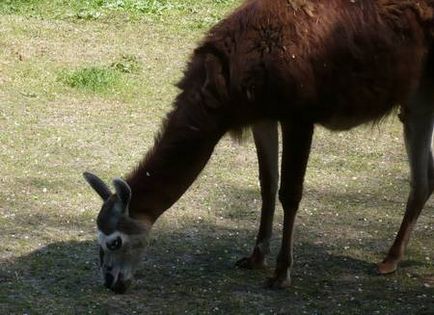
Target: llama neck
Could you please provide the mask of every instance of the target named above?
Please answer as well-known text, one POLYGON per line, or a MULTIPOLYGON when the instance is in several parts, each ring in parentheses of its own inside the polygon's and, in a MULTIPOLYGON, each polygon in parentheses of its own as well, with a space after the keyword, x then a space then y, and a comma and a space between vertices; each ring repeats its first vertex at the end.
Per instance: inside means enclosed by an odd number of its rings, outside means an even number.
POLYGON ((209 160, 215 146, 226 130, 222 127, 216 114, 210 113, 201 105, 186 105, 180 104, 167 116, 163 129, 155 141, 154 147, 150 150, 145 158, 134 171, 127 176, 127 181, 132 191, 132 197, 129 208, 130 215, 134 218, 155 222, 160 215, 178 200, 193 182, 209 160))

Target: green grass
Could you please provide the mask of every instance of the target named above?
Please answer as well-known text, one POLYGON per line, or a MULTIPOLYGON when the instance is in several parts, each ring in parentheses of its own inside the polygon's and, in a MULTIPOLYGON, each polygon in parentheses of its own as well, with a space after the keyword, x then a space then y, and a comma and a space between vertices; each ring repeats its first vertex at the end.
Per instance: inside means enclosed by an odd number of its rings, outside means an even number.
POLYGON ((264 271, 245 271, 234 268, 235 261, 251 251, 257 228, 260 204, 255 150, 251 140, 239 146, 226 138, 221 141, 205 171, 186 194, 156 223, 150 245, 132 290, 126 296, 116 296, 102 287, 96 262, 95 221, 101 201, 82 179, 81 173, 86 170, 95 172, 106 180, 126 174, 152 145, 154 135, 177 93, 173 84, 179 80, 189 56, 206 29, 235 7, 239 1, 123 1, 64 1, 2 1, 0 5, 0 240, 0 314, 175 314, 432 314, 434 309, 434 203, 430 200, 421 216, 410 243, 406 259, 397 273, 386 277, 374 275, 374 263, 380 260, 391 243, 400 223, 408 190, 408 170, 399 122, 392 118, 377 129, 360 128, 346 133, 332 133, 318 127, 306 180, 306 189, 297 221, 292 288, 281 291, 269 291, 262 288, 263 280, 271 274, 280 243, 282 211, 277 209, 269 268, 264 271), (150 6, 141 11, 135 3, 150 6))
POLYGON ((71 87, 76 88, 86 89, 92 91, 99 91, 104 90, 116 84, 119 80, 120 73, 115 70, 109 68, 101 67, 89 67, 67 72, 67 71, 61 73, 59 79, 71 87))
POLYGON ((122 73, 137 73, 141 71, 142 70, 142 66, 140 62, 136 56, 130 55, 122 55, 120 59, 116 61, 111 64, 111 68, 118 71, 122 73))
POLYGON ((217 8, 230 6, 235 1, 231 0, 207 0, 199 2, 194 0, 75 0, 71 1, 67 0, 3 0, 0 4, 0 13, 7 14, 18 14, 41 18, 69 19, 84 20, 95 20, 99 19, 104 20, 111 19, 117 14, 127 14, 129 18, 133 19, 148 18, 163 18, 172 16, 176 14, 194 13, 210 7, 217 8))
POLYGON ((138 74, 143 69, 138 58, 132 55, 123 55, 108 66, 95 66, 85 67, 73 70, 62 70, 58 76, 58 81, 62 82, 68 86, 74 88, 86 90, 94 92, 103 92, 108 90, 112 92, 115 89, 121 90, 123 86, 127 85, 128 74, 138 74))
POLYGON ((122 10, 132 12, 138 12, 148 14, 161 14, 167 10, 181 9, 185 7, 185 1, 151 0, 103 0, 89 1, 77 0, 73 1, 59 0, 50 1, 48 0, 4 0, 0 7, 5 13, 30 13, 40 15, 42 15, 45 10, 46 13, 63 12, 77 12, 76 18, 96 18, 101 15, 102 12, 106 12, 112 10, 122 10), (97 14, 91 15, 86 15, 85 12, 94 12, 97 14))

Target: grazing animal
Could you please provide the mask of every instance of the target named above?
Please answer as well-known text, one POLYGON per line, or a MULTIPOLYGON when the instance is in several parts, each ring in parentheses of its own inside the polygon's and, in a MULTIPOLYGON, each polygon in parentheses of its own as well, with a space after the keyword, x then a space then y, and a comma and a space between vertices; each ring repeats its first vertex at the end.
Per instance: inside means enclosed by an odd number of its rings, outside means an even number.
POLYGON ((115 194, 99 178, 89 173, 83 175, 104 201, 97 219, 102 270, 106 286, 118 293, 125 292, 132 278, 152 226, 159 216, 178 200, 196 178, 207 162, 220 138, 226 133, 253 125, 258 152, 263 203, 260 226, 256 244, 252 254, 238 262, 240 267, 255 268, 263 266, 271 233, 278 174, 277 165, 277 122, 281 125, 283 150, 280 176, 281 180, 278 196, 284 211, 283 236, 274 274, 267 282, 272 289, 289 286, 292 257, 294 219, 302 196, 303 183, 315 125, 321 125, 332 130, 347 130, 362 124, 378 122, 399 107, 411 172, 411 189, 402 223, 395 240, 384 260, 378 264, 378 273, 385 274, 394 272, 402 258, 416 220, 434 188, 434 168, 431 147, 434 117, 434 0, 248 0, 233 13, 212 28, 192 56, 179 87, 180 92, 166 118, 153 146, 144 159, 125 179, 114 179, 115 194))

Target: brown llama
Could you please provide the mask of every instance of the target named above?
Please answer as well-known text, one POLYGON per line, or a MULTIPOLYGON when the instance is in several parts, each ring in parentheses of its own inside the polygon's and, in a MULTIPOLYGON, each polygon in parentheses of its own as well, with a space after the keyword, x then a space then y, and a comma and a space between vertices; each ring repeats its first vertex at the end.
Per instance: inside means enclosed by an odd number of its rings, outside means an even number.
POLYGON ((277 182, 277 123, 281 123, 283 147, 279 196, 284 211, 283 236, 274 274, 267 283, 272 289, 289 286, 292 257, 294 219, 302 196, 303 183, 315 125, 321 125, 332 130, 346 130, 365 123, 377 122, 399 107, 411 172, 411 189, 402 223, 395 240, 384 260, 378 264, 378 273, 385 274, 394 272, 401 260, 419 214, 434 190, 434 168, 431 147, 434 117, 434 0, 249 0, 210 30, 207 36, 194 52, 179 86, 180 92, 152 148, 142 162, 125 179, 114 179, 115 194, 95 175, 85 172, 85 178, 104 201, 97 220, 101 264, 106 287, 118 293, 125 292, 131 281, 151 228, 160 215, 175 203, 193 182, 206 164, 216 144, 225 133, 253 125, 258 152, 263 203, 260 225, 257 241, 251 256, 240 260, 237 265, 248 268, 262 268, 271 234, 277 182))

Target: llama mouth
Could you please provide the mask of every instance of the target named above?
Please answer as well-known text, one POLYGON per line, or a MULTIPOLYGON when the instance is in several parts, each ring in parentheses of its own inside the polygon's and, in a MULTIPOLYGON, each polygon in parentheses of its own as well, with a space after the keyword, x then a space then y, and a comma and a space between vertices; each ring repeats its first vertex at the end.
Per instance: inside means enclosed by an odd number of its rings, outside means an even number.
POLYGON ((104 286, 112 291, 117 294, 124 294, 127 290, 131 283, 131 280, 122 280, 123 276, 120 272, 117 278, 117 279, 110 273, 106 273, 104 277, 104 286))
POLYGON ((127 290, 131 282, 132 281, 117 281, 111 288, 112 291, 117 294, 124 294, 127 290))

